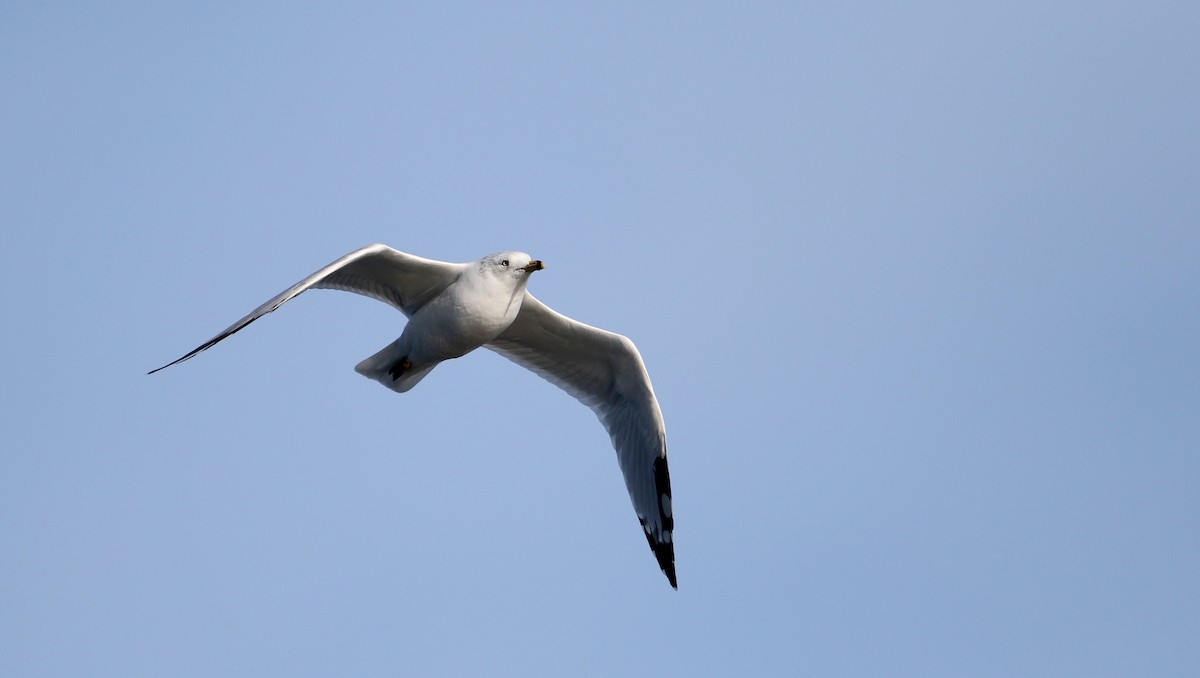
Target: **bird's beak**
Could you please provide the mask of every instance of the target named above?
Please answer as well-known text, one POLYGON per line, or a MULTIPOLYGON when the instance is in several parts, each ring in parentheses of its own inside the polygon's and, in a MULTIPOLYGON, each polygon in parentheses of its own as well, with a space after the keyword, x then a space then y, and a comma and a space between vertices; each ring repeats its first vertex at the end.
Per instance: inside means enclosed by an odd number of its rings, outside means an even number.
POLYGON ((533 271, 540 270, 546 268, 540 260, 533 260, 526 266, 519 269, 531 274, 533 271))

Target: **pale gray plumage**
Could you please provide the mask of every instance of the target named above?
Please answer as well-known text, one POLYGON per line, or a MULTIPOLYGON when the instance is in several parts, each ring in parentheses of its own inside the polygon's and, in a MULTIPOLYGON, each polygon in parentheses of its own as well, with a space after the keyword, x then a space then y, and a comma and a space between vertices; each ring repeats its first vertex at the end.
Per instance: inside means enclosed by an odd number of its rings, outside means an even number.
POLYGON ((417 257, 378 243, 358 250, 337 260, 284 291, 197 348, 151 373, 193 357, 310 288, 336 289, 366 295, 394 306, 410 319, 399 339, 357 365, 355 370, 401 393, 410 389, 440 362, 484 346, 539 374, 591 408, 611 436, 632 502, 649 544, 672 586, 677 587, 674 563, 672 507, 663 418, 640 354, 629 338, 571 320, 546 306, 524 290, 530 275, 543 265, 521 252, 501 252, 470 263, 449 263, 417 257))

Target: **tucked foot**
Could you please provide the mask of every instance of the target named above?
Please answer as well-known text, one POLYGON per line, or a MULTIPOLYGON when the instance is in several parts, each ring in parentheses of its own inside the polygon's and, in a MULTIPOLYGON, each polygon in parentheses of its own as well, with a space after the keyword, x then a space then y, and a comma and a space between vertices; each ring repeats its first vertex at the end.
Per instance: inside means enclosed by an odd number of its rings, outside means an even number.
POLYGON ((407 371, 412 368, 412 362, 406 357, 391 366, 388 373, 391 375, 393 381, 397 380, 407 371))

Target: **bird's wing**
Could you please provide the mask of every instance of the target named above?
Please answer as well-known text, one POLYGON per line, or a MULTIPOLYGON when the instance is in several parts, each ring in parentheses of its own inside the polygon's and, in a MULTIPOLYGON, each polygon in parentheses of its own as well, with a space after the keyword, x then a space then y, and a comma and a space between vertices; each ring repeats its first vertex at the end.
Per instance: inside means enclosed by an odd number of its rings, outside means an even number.
POLYGON ((553 383, 591 408, 609 433, 635 510, 658 562, 673 587, 677 587, 672 536, 673 518, 664 421, 647 372, 636 346, 626 337, 578 322, 554 311, 526 292, 520 312, 509 328, 486 346, 553 383))
POLYGON ((183 356, 149 373, 153 373, 188 359, 211 347, 310 288, 323 288, 347 291, 365 295, 392 305, 409 317, 458 278, 464 265, 427 259, 404 253, 382 244, 375 244, 351 252, 314 273, 263 304, 214 337, 183 356))

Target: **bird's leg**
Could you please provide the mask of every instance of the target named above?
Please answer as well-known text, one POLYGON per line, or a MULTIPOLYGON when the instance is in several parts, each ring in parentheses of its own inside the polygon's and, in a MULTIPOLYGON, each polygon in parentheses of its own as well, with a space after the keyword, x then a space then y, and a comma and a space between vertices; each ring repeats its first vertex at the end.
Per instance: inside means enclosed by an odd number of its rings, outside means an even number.
POLYGON ((397 380, 412 367, 412 364, 408 357, 404 357, 400 361, 396 363, 389 369, 389 373, 392 377, 393 381, 397 380))

